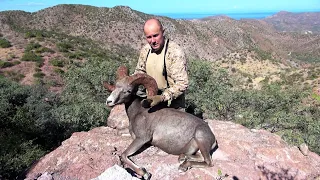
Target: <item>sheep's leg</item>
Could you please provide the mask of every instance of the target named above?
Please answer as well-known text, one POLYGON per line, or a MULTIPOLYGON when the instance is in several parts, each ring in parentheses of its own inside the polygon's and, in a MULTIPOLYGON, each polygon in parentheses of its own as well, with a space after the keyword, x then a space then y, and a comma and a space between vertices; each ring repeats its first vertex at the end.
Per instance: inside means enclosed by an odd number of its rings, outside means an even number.
POLYGON ((212 145, 215 143, 215 138, 213 134, 208 133, 208 129, 199 127, 196 131, 194 139, 189 142, 191 143, 188 143, 188 150, 186 154, 186 160, 179 166, 179 170, 186 171, 191 168, 194 167, 209 167, 213 166, 211 157, 210 153, 212 145), (203 161, 199 162, 200 157, 194 156, 190 152, 197 148, 200 150, 203 161))
POLYGON ((204 159, 202 155, 200 155, 202 154, 198 152, 194 155, 181 154, 178 159, 179 162, 182 163, 185 161, 196 161, 200 162, 205 160, 204 159))
POLYGON ((125 163, 134 170, 134 171, 145 179, 150 179, 151 175, 151 174, 146 171, 145 168, 141 168, 127 157, 132 155, 139 150, 142 146, 148 142, 148 141, 138 138, 136 138, 122 154, 121 157, 122 161, 125 163))
POLYGON ((211 149, 207 147, 210 144, 206 144, 203 142, 196 140, 198 144, 201 154, 198 155, 200 156, 195 156, 189 155, 185 156, 188 158, 179 166, 179 170, 183 171, 187 171, 189 169, 195 167, 199 168, 206 167, 212 167, 212 160, 210 155, 210 151, 211 149), (199 162, 200 159, 202 159, 202 162, 199 162))
POLYGON ((186 153, 180 155, 178 159, 179 163, 183 163, 185 161, 196 161, 201 162, 199 161, 204 161, 204 159, 202 155, 198 152, 199 149, 197 143, 194 138, 189 141, 189 142, 184 148, 184 150, 182 150, 186 153))

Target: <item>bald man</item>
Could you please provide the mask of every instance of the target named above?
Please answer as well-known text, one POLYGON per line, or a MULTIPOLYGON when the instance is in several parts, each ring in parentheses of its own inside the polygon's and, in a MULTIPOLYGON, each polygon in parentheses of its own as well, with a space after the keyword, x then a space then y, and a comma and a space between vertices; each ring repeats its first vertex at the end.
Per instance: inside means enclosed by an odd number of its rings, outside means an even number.
POLYGON ((181 48, 175 42, 171 41, 164 36, 164 31, 163 27, 161 23, 158 19, 153 18, 146 21, 144 25, 144 33, 148 44, 145 45, 141 50, 137 65, 134 73, 146 73, 151 76, 156 80, 159 90, 158 95, 149 97, 146 98, 152 100, 151 106, 154 106, 160 103, 166 103, 167 106, 172 107, 178 109, 185 109, 185 92, 188 86, 188 78, 186 66, 186 60, 185 55, 181 48))

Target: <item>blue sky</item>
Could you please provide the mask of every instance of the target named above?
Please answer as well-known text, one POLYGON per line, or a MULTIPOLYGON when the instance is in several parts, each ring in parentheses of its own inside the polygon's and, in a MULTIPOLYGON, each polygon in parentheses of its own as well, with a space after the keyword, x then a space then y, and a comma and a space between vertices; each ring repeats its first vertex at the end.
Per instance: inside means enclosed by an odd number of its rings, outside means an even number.
POLYGON ((267 0, 269 1, 261 0, 191 0, 157 0, 159 1, 145 0, 72 0, 74 1, 66 0, 0 0, 0 11, 9 10, 21 10, 29 12, 34 12, 42 9, 60 4, 79 4, 90 5, 100 7, 113 7, 119 5, 123 5, 131 7, 132 9, 151 14, 175 13, 233 13, 256 12, 277 12, 283 10, 292 12, 315 11, 320 12, 320 0, 267 0))

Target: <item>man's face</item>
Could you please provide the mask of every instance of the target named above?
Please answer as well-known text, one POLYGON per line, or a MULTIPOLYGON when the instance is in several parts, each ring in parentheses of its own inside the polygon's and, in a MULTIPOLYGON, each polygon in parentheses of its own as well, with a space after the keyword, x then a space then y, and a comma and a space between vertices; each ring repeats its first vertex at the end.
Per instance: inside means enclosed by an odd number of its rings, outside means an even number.
POLYGON ((151 25, 147 25, 144 27, 144 31, 146 38, 147 41, 153 50, 157 52, 159 50, 163 47, 164 43, 164 39, 163 32, 159 26, 155 24, 149 24, 151 25))

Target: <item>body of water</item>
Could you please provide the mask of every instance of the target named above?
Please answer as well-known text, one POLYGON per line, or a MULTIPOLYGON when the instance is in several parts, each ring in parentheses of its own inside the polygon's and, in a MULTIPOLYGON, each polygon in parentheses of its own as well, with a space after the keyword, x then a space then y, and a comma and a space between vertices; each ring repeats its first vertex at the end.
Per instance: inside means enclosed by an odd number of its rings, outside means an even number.
POLYGON ((276 12, 261 12, 257 13, 229 13, 225 14, 203 13, 168 13, 156 14, 162 16, 166 16, 175 19, 188 19, 186 20, 195 19, 199 19, 211 16, 221 16, 219 15, 227 16, 234 19, 238 20, 243 19, 262 19, 272 15, 276 14, 276 12))

